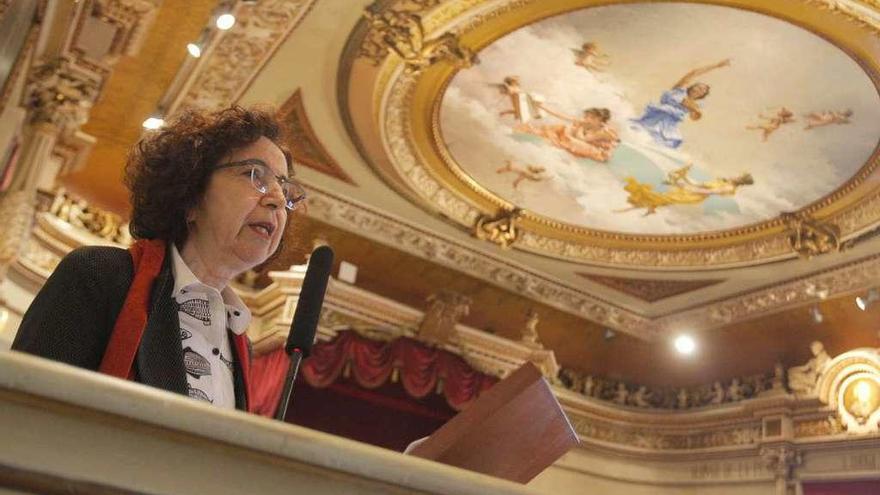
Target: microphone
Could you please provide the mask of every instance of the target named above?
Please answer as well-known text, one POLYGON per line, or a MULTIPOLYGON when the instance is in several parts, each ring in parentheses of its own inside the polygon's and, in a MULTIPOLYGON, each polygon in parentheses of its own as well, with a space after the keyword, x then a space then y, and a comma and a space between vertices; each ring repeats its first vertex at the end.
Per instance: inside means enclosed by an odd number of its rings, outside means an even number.
POLYGON ((283 421, 286 415, 296 375, 302 359, 309 356, 314 341, 324 297, 333 263, 334 255, 333 250, 328 246, 319 246, 312 253, 309 259, 308 266, 303 282, 285 348, 290 359, 290 363, 275 418, 283 421))

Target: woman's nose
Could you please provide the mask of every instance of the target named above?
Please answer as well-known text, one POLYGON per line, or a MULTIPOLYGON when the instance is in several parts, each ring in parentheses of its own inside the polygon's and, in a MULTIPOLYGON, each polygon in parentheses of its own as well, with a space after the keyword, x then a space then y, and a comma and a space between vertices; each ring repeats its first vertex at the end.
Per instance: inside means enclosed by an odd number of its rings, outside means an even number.
POLYGON ((261 203, 274 209, 281 207, 284 203, 285 199, 282 187, 278 182, 273 180, 267 186, 266 192, 261 199, 261 203))

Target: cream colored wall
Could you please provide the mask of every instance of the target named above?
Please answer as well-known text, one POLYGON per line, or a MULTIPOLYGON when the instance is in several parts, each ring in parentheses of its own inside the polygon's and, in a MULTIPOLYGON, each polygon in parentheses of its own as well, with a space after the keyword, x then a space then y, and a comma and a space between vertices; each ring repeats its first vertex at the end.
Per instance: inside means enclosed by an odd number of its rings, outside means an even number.
POLYGON ((563 468, 551 466, 528 485, 538 492, 546 494, 587 495, 599 494, 604 495, 687 495, 691 494, 710 495, 772 495, 776 492, 774 482, 754 482, 714 484, 699 483, 695 484, 674 484, 668 485, 637 483, 617 479, 607 478, 563 468))
POLYGON ((670 455, 664 460, 649 460, 616 455, 587 444, 582 446, 570 452, 532 481, 529 485, 541 493, 551 494, 654 495, 702 494, 719 495, 771 495, 775 493, 774 475, 756 453, 749 455, 714 455, 715 459, 708 459, 695 453, 687 457, 670 455))

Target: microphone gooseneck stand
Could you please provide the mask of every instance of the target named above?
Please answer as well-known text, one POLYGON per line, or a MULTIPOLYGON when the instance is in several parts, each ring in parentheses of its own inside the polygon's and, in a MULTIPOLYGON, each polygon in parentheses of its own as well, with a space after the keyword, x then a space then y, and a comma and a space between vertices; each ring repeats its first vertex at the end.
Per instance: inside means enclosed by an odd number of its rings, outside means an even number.
POLYGON ((290 362, 276 413, 275 419, 284 421, 289 406, 295 379, 302 360, 309 356, 316 332, 324 297, 333 263, 334 255, 332 249, 327 246, 320 246, 313 251, 309 259, 308 267, 305 275, 285 348, 289 358, 290 362))

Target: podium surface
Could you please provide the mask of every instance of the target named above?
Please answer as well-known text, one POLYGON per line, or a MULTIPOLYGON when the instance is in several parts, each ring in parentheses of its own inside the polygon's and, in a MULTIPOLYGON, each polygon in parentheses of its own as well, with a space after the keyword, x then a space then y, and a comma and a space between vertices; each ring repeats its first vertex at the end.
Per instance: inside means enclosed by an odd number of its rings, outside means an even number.
POLYGON ((476 495, 537 493, 521 485, 242 412, 223 410, 188 398, 13 351, 0 352, 0 493, 182 494, 186 493, 239 494, 449 494, 476 495))

